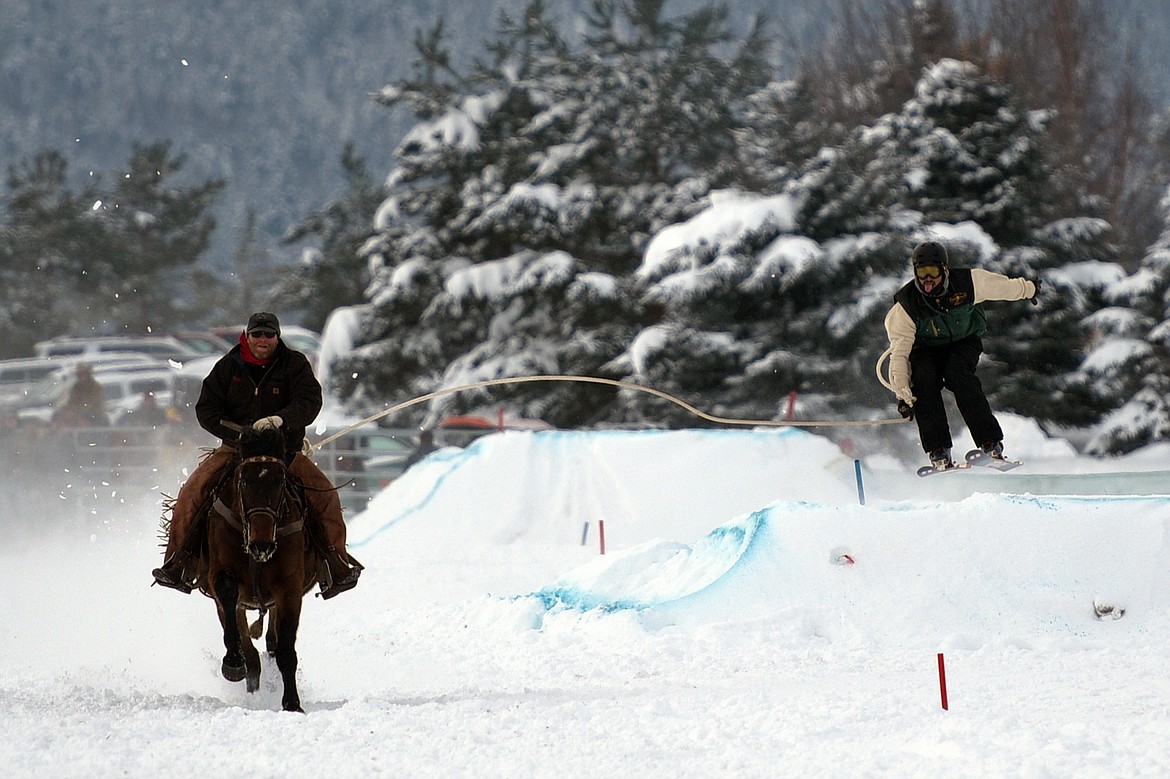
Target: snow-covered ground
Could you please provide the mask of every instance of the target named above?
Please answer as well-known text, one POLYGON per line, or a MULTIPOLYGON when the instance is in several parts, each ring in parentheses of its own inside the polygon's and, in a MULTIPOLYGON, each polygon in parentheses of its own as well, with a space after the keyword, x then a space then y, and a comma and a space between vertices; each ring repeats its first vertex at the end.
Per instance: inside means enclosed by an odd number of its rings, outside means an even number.
POLYGON ((422 776, 449 777, 1102 776, 1170 776, 1170 617, 1170 501, 1165 448, 1106 463, 1088 461, 1017 426, 1008 452, 1028 462, 1013 474, 967 472, 917 479, 893 462, 863 463, 864 505, 860 504, 855 463, 825 439, 800 431, 508 433, 482 439, 467 450, 440 450, 400 479, 350 522, 351 548, 367 567, 359 588, 332 601, 308 600, 300 634, 300 688, 306 715, 282 713, 274 663, 254 696, 218 676, 223 645, 211 600, 147 586, 156 563, 157 493, 110 517, 8 516, 26 526, 0 552, 0 762, 5 776, 422 776), (1090 495, 1083 488, 1102 472, 1131 474, 1090 495), (940 707, 938 653, 945 657, 950 709, 940 707), (1121 619, 1095 619, 1094 601, 1125 608, 1121 619), (599 554, 600 523, 604 522, 606 555, 599 554))

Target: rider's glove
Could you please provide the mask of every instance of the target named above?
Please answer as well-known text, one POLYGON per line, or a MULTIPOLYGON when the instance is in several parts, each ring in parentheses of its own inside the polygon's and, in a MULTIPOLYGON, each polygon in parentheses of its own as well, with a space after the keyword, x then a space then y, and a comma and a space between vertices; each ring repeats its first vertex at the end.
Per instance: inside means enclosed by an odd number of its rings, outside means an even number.
POLYGON ((258 431, 282 427, 283 419, 279 416, 274 415, 258 419, 253 425, 253 429, 258 431))
POLYGON ((913 406, 903 400, 899 400, 897 403, 897 408, 902 417, 907 420, 912 420, 914 416, 913 406))
POLYGON ((1034 286, 1034 292, 1030 300, 1031 304, 1034 306, 1038 306, 1038 297, 1041 290, 1042 280, 1039 278, 1035 278, 1030 280, 1034 286))

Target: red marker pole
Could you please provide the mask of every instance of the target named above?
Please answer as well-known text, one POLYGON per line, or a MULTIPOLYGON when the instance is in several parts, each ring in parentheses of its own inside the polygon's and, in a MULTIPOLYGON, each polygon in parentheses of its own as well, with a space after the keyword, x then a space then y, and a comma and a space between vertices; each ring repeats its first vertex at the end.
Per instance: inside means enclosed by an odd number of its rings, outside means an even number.
POLYGON ((600 549, 600 554, 605 555, 605 539, 604 520, 598 520, 598 529, 600 549))
POLYGON ((941 706, 943 710, 948 710, 948 701, 944 657, 944 653, 938 653, 937 657, 938 661, 938 667, 941 702, 941 706))

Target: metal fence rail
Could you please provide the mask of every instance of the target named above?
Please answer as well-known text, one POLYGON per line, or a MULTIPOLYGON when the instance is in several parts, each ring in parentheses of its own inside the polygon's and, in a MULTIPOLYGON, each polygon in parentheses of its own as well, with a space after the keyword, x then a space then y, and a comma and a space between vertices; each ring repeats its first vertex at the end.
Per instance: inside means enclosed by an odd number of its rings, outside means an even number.
MULTIPOLYGON (((146 501, 160 503, 167 497, 176 495, 182 482, 201 460, 205 450, 218 444, 202 429, 167 425, 154 427, 88 427, 51 430, 44 428, 25 428, 7 431, 0 449, 0 489, 6 498, 34 508, 34 512, 69 510, 84 515, 99 513, 105 508, 146 501)), ((331 444, 314 453, 314 460, 337 487, 348 517, 364 509, 371 498, 383 489, 402 469, 384 463, 369 471, 363 464, 374 456, 386 461, 386 438, 402 437, 407 450, 414 445, 407 432, 378 431, 369 435, 357 434, 331 444)))

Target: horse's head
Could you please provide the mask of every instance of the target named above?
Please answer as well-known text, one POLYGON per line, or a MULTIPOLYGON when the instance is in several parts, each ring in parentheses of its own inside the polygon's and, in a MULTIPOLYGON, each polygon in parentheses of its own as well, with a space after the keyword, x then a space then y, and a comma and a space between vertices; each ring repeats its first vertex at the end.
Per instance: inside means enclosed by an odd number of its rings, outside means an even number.
POLYGON ((239 444, 240 460, 235 474, 236 508, 242 524, 245 549, 252 559, 262 563, 270 560, 276 550, 278 529, 281 519, 289 510, 286 476, 284 437, 279 429, 271 428, 260 431, 246 429, 241 434, 239 444))

